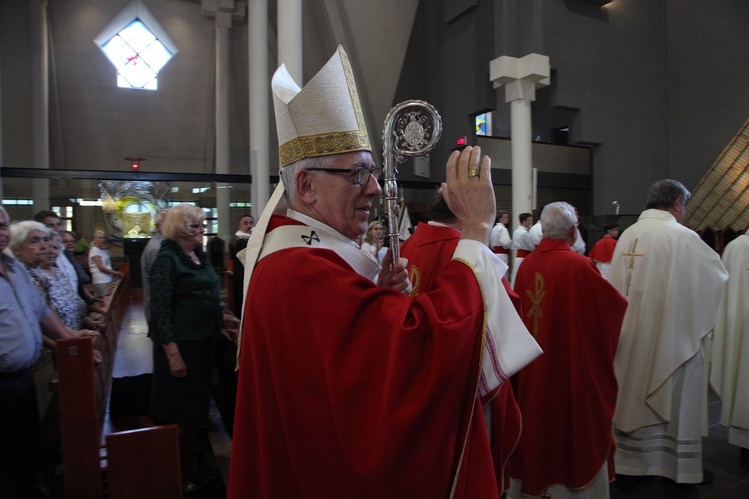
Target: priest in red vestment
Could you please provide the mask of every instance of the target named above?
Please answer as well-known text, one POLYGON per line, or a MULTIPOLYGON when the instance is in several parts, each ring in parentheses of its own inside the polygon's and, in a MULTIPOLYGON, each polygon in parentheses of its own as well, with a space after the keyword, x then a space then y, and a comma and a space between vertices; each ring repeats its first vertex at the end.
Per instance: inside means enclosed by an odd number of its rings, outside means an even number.
POLYGON ((618 224, 614 222, 608 222, 601 225, 606 234, 601 239, 596 242, 590 252, 589 257, 596 265, 604 278, 608 279, 611 263, 616 245, 619 232, 618 224))
MULTIPOLYGON (((439 191, 434 200, 428 223, 419 223, 415 232, 402 246, 400 255, 408 260, 409 276, 413 286, 411 295, 415 297, 420 294, 434 289, 436 278, 450 261, 460 239, 461 223, 447 205, 439 191)), ((510 383, 503 383, 499 388, 485 393, 480 388, 479 393, 487 428, 490 433, 492 454, 499 492, 504 491, 509 486, 509 478, 506 474, 509 457, 516 446, 520 435, 521 423, 520 413, 510 383)), ((503 286, 502 300, 505 294, 516 313, 507 307, 500 327, 505 332, 512 331, 517 341, 534 342, 520 318, 521 308, 520 297, 512 291, 504 276, 501 281, 503 286)), ((515 373, 504 373, 509 376, 515 373)))
MULTIPOLYGON (((449 158, 443 192, 450 207, 463 224, 461 240, 430 291, 411 298, 404 258, 394 264, 389 251, 382 268, 359 249, 355 241, 366 231, 373 199, 380 195, 379 168, 375 165, 349 60, 341 47, 304 89, 299 88, 282 65, 272 82, 280 149, 281 179, 241 257, 245 265, 245 301, 239 353, 239 380, 228 492, 229 498, 346 497, 498 497, 486 428, 477 401, 480 379, 490 379, 489 390, 499 387, 501 368, 485 370, 484 360, 497 367, 501 355, 484 347, 491 332, 486 319, 496 314, 497 304, 483 297, 496 289, 499 259, 487 248, 495 210, 490 161, 477 146, 454 152, 449 158)), ((508 348, 506 367, 525 356, 508 348)))
POLYGON ((545 206, 540 218, 544 237, 533 253, 526 258, 518 273, 514 289, 522 297, 525 324, 546 353, 516 375, 516 396, 523 419, 523 430, 518 448, 511 458, 511 485, 508 498, 529 496, 572 497, 582 492, 588 497, 608 497, 608 482, 614 478, 613 458, 615 446, 611 431, 617 388, 613 364, 623 318, 627 304, 626 299, 605 280, 589 259, 572 251, 577 231, 575 209, 567 203, 557 202, 545 206))

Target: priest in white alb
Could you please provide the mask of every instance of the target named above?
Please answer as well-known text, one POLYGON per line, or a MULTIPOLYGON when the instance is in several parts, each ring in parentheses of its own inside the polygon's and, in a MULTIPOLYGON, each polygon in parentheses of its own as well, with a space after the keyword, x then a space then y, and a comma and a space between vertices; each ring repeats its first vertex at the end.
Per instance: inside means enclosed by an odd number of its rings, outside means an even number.
POLYGON ((732 241, 725 247, 722 260, 731 277, 724 289, 723 297, 719 309, 717 322, 714 334, 710 383, 721 399, 722 407, 720 423, 728 428, 728 442, 741 448, 741 465, 749 468, 749 392, 745 383, 749 378, 749 308, 747 304, 749 297, 749 234, 745 233, 732 241))
POLYGON ((628 303, 614 365, 619 388, 613 426, 617 449, 615 463, 617 474, 628 476, 659 475, 681 483, 695 484, 709 481, 709 473, 702 473, 702 439, 707 430, 707 392, 706 337, 713 329, 724 283, 728 276, 717 254, 693 231, 681 225, 690 195, 689 191, 678 181, 667 179, 654 183, 648 194, 647 207, 635 224, 625 230, 617 243, 612 262, 610 281, 627 299, 628 303))

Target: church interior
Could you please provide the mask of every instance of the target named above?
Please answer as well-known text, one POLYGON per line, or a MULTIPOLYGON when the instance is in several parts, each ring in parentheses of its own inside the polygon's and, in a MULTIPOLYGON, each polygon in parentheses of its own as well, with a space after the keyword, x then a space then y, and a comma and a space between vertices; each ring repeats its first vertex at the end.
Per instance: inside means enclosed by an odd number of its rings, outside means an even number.
MULTIPOLYGON (((286 63, 301 86, 314 76, 340 43, 349 54, 374 152, 382 150, 382 127, 389 110, 400 102, 416 98, 433 104, 442 118, 442 139, 427 157, 404 160, 398 172, 400 203, 410 225, 426 220, 434 192, 446 178, 443 166, 460 137, 490 154, 497 209, 509 212, 513 228, 521 207, 529 206, 535 220, 545 204, 562 199, 577 207, 588 249, 603 235, 602 223, 616 221, 624 231, 644 208, 647 189, 656 179, 676 178, 693 193, 684 223, 719 253, 749 225, 749 94, 740 82, 749 80, 749 1, 739 0, 369 0, 3 0, 0 4, 0 199, 12 220, 28 220, 42 208, 57 211, 68 229, 89 240, 95 230, 107 230, 113 261, 129 274, 111 298, 107 368, 90 381, 90 392, 73 394, 88 401, 88 433, 62 425, 61 434, 89 443, 94 457, 65 462, 66 441, 52 459, 49 497, 103 497, 108 485, 100 486, 108 434, 150 426, 146 413, 151 347, 143 314, 139 259, 153 229, 155 211, 174 203, 194 203, 206 212, 205 244, 217 242, 214 266, 222 279, 222 300, 233 301, 230 247, 238 218, 247 213, 258 219, 279 179, 278 144, 269 82, 278 65, 286 63), (113 47, 123 30, 136 21, 161 44, 149 55, 113 47), (534 183, 523 192, 513 182, 520 142, 525 140, 534 183), (516 109, 527 109, 528 130, 522 130, 516 109), (70 469, 84 487, 71 489, 70 469), (529 196, 530 204, 517 203, 521 194, 529 196)), ((704 439, 705 466, 714 472, 714 483, 688 487, 652 477, 626 489, 611 483, 610 497, 749 498, 749 471, 739 465, 738 450, 726 442, 726 429, 719 424, 720 400, 712 393, 709 406, 710 436, 704 439)), ((231 438, 218 405, 212 405, 209 461, 220 474, 199 497, 225 497, 231 438)), ((373 217, 385 216, 385 200, 375 200, 373 217)))

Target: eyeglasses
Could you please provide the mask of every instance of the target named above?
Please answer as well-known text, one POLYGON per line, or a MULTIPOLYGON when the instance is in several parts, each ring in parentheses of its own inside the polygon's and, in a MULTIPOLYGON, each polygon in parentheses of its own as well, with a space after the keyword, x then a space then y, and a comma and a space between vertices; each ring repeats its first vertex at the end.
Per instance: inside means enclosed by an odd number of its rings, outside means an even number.
POLYGON ((307 168, 306 171, 322 171, 332 173, 341 173, 356 174, 356 183, 363 186, 366 186, 371 176, 375 177, 375 180, 379 180, 381 173, 381 169, 377 167, 373 168, 360 167, 358 168, 347 169, 329 168, 307 168))
POLYGON ((194 230, 196 230, 205 229, 207 225, 203 224, 198 223, 200 224, 188 224, 188 227, 194 230))

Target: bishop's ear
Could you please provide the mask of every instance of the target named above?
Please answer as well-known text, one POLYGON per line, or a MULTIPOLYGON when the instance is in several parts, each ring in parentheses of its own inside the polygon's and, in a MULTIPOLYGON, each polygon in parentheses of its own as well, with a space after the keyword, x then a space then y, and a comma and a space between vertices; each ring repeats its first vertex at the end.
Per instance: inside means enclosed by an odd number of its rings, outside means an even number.
POLYGON ((316 178, 315 174, 303 169, 296 173, 298 174, 295 177, 295 193, 297 198, 304 203, 311 204, 315 201, 316 188, 316 184, 315 182, 316 178))

